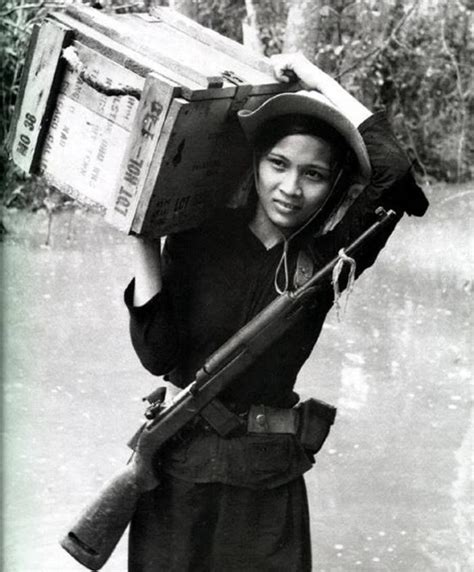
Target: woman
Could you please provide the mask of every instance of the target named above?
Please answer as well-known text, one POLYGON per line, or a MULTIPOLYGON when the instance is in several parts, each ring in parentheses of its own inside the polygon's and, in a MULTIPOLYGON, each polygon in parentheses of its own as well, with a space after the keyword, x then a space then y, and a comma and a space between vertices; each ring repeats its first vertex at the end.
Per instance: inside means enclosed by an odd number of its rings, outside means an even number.
MULTIPOLYGON (((130 311, 132 341, 142 364, 154 374, 164 375, 174 388, 185 387, 209 355, 280 293, 301 283, 373 223, 377 206, 395 209, 398 221, 404 212, 421 216, 428 207, 424 196, 409 172, 410 166, 382 115, 373 115, 335 81, 300 55, 284 55, 273 58, 276 78, 288 82, 288 70, 295 74, 306 91, 275 96, 253 112, 240 112, 241 125, 255 152, 255 188, 244 208, 224 212, 200 228, 168 237, 161 264, 158 247, 139 240, 136 276, 125 292, 125 299, 130 311)), ((200 419, 184 432, 159 456, 159 486, 143 495, 131 527, 129 566, 131 572, 184 571, 302 571, 311 569, 308 507, 302 474, 311 467, 311 457, 297 438, 295 406, 299 399, 293 388, 298 372, 314 347, 334 297, 330 283, 321 287, 314 305, 220 397, 225 413, 238 419, 237 428, 223 437, 206 419, 200 419)), ((356 275, 372 264, 396 223, 356 257, 356 275)))

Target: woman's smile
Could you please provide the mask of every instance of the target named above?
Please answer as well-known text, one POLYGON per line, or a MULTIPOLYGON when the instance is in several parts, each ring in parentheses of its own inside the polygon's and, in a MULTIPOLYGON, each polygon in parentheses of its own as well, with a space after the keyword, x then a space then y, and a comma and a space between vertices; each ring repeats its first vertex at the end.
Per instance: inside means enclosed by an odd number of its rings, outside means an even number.
POLYGON ((267 246, 281 240, 282 234, 290 234, 305 222, 324 205, 331 191, 333 177, 335 153, 330 143, 313 135, 293 134, 284 137, 261 157, 257 171, 257 191, 259 200, 255 217, 251 225, 253 232, 262 239, 267 246))
POLYGON ((301 205, 290 202, 287 201, 281 198, 280 199, 276 198, 272 200, 275 203, 276 207, 284 213, 289 212, 296 212, 300 210, 302 208, 301 205))

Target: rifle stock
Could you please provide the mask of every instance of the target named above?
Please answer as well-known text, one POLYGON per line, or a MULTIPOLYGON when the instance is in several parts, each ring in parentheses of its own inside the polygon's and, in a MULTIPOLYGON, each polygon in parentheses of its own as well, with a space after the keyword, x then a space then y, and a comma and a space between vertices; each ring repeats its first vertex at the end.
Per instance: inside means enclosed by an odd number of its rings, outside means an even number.
MULTIPOLYGON (((98 496, 84 511, 60 543, 68 553, 90 570, 99 570, 109 558, 131 519, 134 513, 140 494, 155 487, 158 482, 151 475, 151 461, 156 452, 183 427, 199 414, 202 409, 217 396, 297 320, 307 300, 314 292, 316 285, 330 274, 340 257, 336 257, 315 274, 306 284, 295 291, 285 293, 278 297, 209 357, 193 382, 179 393, 171 403, 145 424, 136 447, 134 461, 109 482, 98 496)), ((344 251, 350 255, 397 215, 392 211, 386 212, 381 209, 379 221, 375 223, 344 251)))
POLYGON ((108 482, 97 498, 83 512, 60 543, 63 548, 80 563, 91 570, 99 570, 109 558, 123 534, 133 515, 140 495, 142 491, 139 486, 136 472, 130 463, 113 478, 108 482))

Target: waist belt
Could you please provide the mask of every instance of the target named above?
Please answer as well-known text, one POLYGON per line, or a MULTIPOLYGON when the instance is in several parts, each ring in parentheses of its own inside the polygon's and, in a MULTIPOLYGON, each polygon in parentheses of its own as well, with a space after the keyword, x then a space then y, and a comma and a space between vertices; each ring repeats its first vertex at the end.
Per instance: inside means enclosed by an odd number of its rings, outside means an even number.
POLYGON ((237 414, 231 411, 216 398, 199 413, 205 429, 214 430, 221 436, 225 438, 247 434, 261 434, 270 433, 295 435, 305 450, 312 456, 319 451, 327 437, 331 426, 334 422, 336 414, 336 408, 322 401, 311 399, 299 404, 296 408, 284 409, 261 405, 251 405, 247 413, 237 414))
POLYGON ((241 435, 247 433, 279 433, 296 435, 298 430, 299 418, 299 413, 297 409, 288 409, 278 408, 262 405, 251 405, 247 412, 238 414, 233 412, 218 399, 214 399, 211 403, 206 406, 199 414, 204 421, 206 426, 214 430, 223 437, 241 435))
POLYGON ((252 405, 247 415, 247 431, 250 433, 279 433, 296 435, 298 430, 299 416, 297 409, 283 409, 260 405, 252 405))
POLYGON ((297 409, 284 409, 261 405, 251 405, 248 411, 244 413, 234 413, 218 399, 214 399, 200 412, 200 416, 204 423, 204 428, 211 428, 223 437, 242 435, 246 433, 284 433, 296 435, 298 428, 298 423, 299 415, 297 409))

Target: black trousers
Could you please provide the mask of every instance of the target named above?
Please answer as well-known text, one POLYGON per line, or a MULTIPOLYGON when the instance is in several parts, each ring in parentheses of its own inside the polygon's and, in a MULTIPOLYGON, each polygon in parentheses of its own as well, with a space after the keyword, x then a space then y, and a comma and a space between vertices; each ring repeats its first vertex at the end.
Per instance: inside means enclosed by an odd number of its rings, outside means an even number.
POLYGON ((192 483, 168 477, 157 489, 143 495, 131 524, 129 540, 129 572, 305 572, 311 570, 311 552, 308 507, 305 484, 302 477, 274 489, 258 490, 215 483, 192 483))

